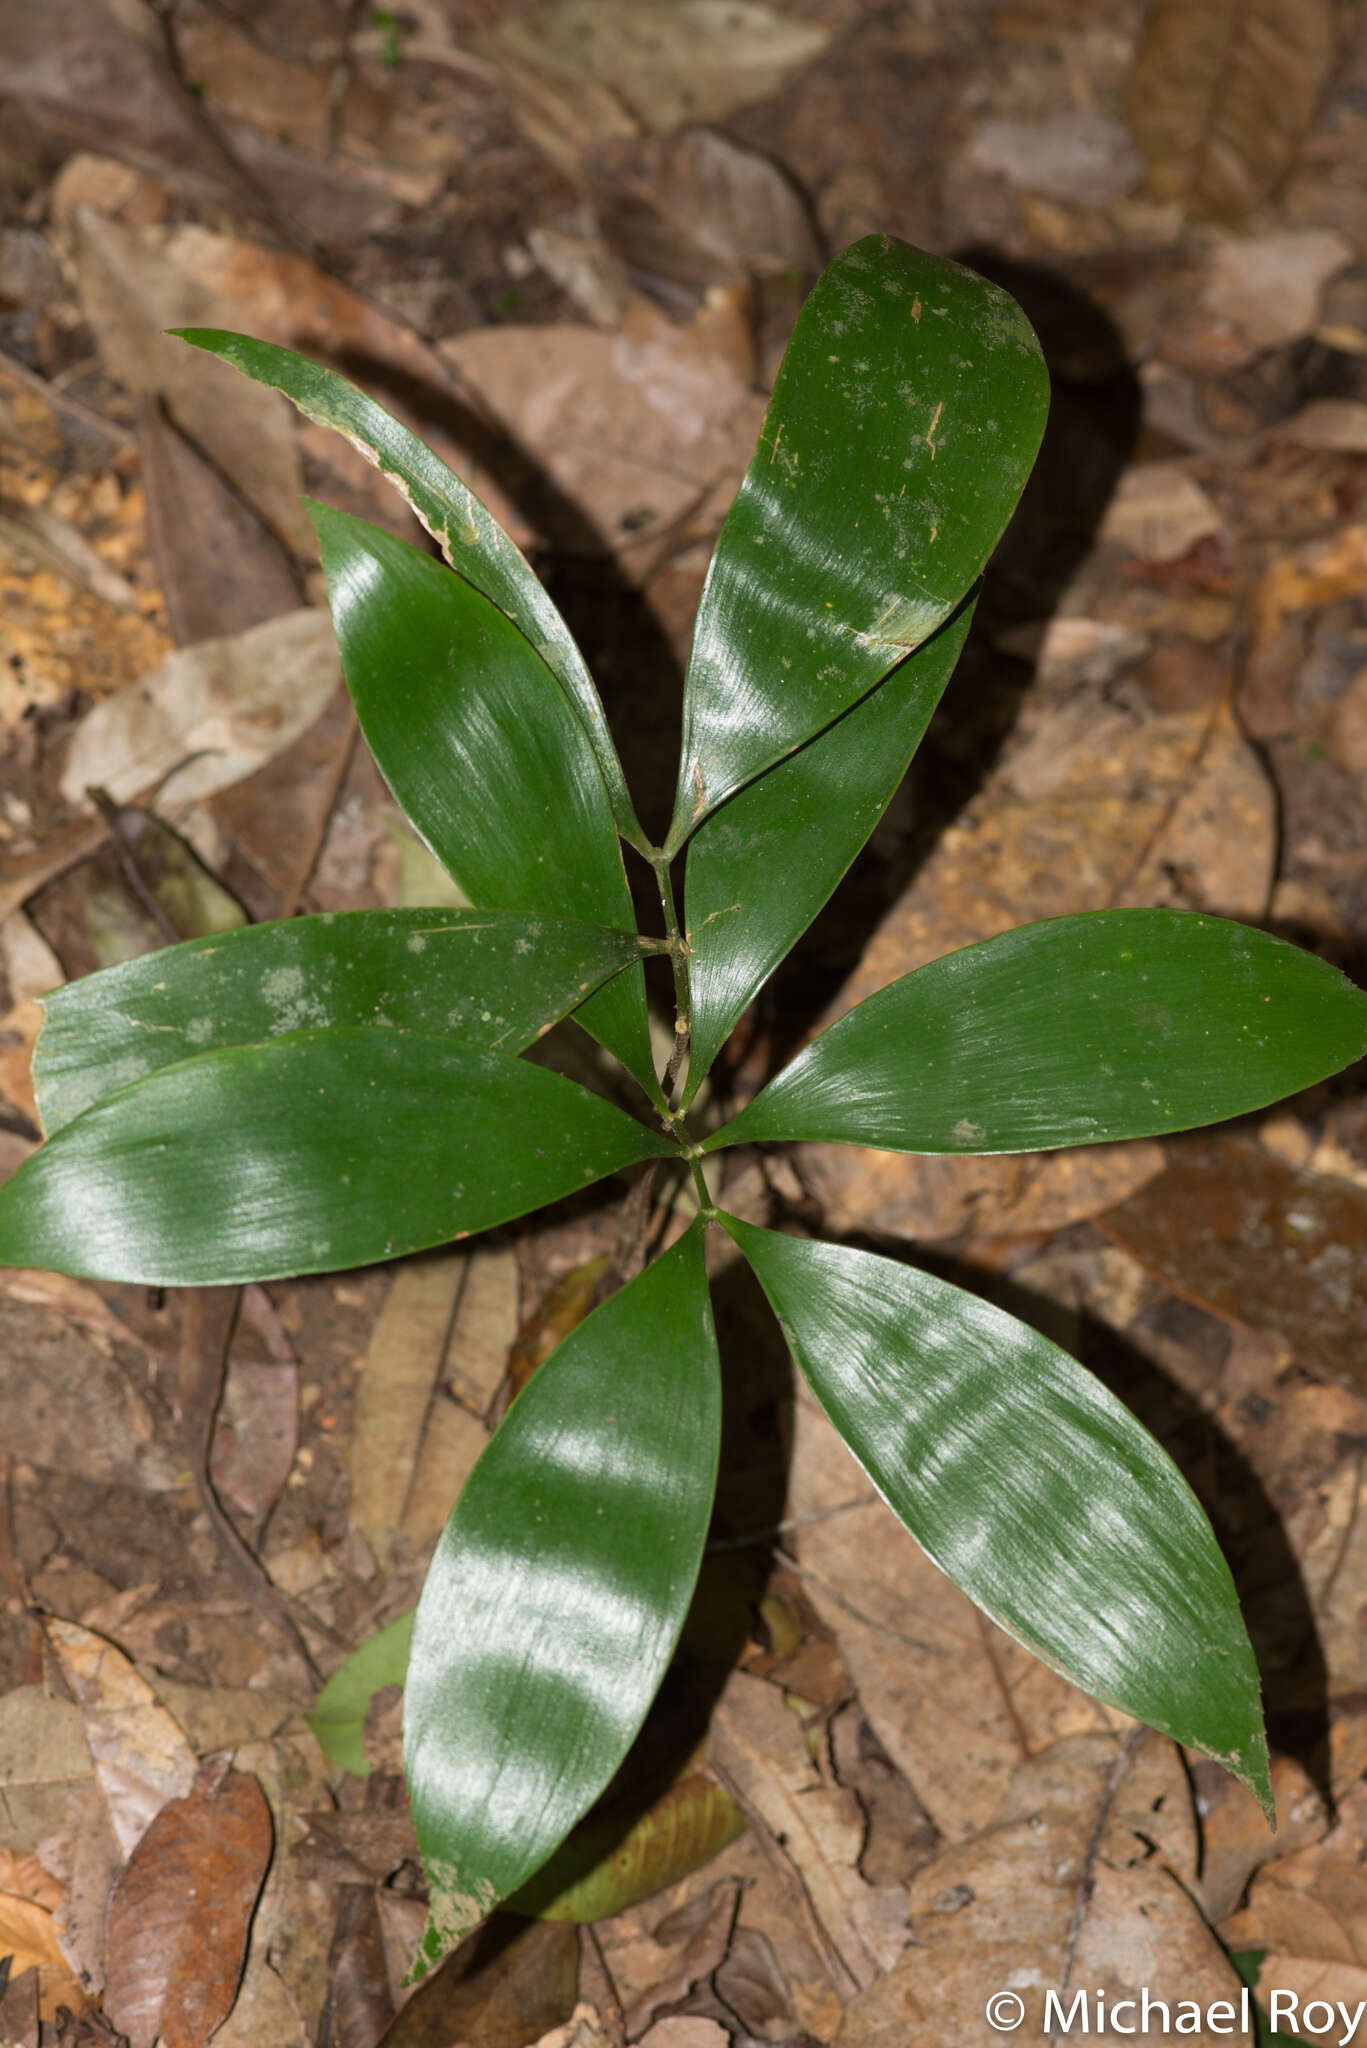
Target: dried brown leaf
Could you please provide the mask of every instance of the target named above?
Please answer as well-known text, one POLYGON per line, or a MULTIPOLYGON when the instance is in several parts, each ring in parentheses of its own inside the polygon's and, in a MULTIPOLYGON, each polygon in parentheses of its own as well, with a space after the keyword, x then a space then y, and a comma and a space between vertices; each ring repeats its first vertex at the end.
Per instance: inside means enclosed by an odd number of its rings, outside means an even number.
POLYGON ((578 1971, 578 1936, 570 1924, 535 1922, 524 1926, 497 1915, 458 1947, 418 1988, 384 2034, 377 2048, 452 2048, 452 2044, 478 2043, 480 2048, 519 2048, 567 2019, 574 2008, 578 1971))
POLYGON ((1189 2002, 1184 2016, 1192 2039, 1215 2048, 1216 2034, 1191 2021, 1214 2000, 1231 2001, 1231 2017, 1239 2012, 1239 1980, 1164 1854, 1152 1845, 1170 1819, 1180 1835, 1192 1836, 1191 1798, 1177 1751, 1160 1736, 1125 1739, 1093 1734, 1061 1742, 1019 1766, 987 1828, 943 1853, 916 1875, 910 1889, 913 1941, 890 1972, 851 2004, 837 2040, 841 2048, 977 2048, 984 2036, 983 2010, 994 1993, 1014 1992, 1025 2006, 1021 2039, 1041 2034, 1046 1986, 1065 1999, 1104 1990, 1110 2010, 1146 1986, 1151 1998, 1189 2002))
POLYGON ((888 1901, 859 1875, 857 1866, 865 1824, 855 1795, 836 1784, 833 1772, 813 1759, 801 1722, 776 1687, 738 1671, 728 1681, 712 1718, 708 1760, 745 1809, 778 1841, 799 1876, 843 1995, 868 1984, 897 1952, 899 1944, 883 1913, 888 1901))
POLYGON ((1367 1192, 1343 1181, 1289 1166, 1259 1145, 1223 1138, 1186 1140, 1174 1149, 1165 1172, 1118 1208, 1097 1219, 1099 1227, 1179 1294, 1227 1318, 1286 1339, 1305 1368, 1361 1394, 1367 1391, 1367 1299, 1358 1280, 1367 1232, 1367 1192))
POLYGON ((1200 218, 1239 219, 1266 197, 1289 171, 1311 123, 1333 54, 1333 0, 1156 0, 1151 0, 1145 33, 1129 79, 1125 108, 1130 128, 1146 164, 1149 187, 1157 199, 1177 203, 1200 218))
POLYGON ((358 1385, 350 1457, 352 1484, 350 1517, 382 1564, 387 1563, 412 1490, 424 1431, 445 1356, 448 1336, 465 1275, 467 1255, 459 1250, 446 1250, 400 1265, 373 1330, 358 1385))
POLYGON ((105 2011, 136 2048, 149 2048, 159 2039, 166 2048, 202 2048, 230 2012, 242 1972, 250 1920, 270 1860, 273 1836, 269 1808, 256 1779, 213 1762, 204 1765, 190 1794, 164 1806, 136 1848, 110 1899, 108 1926, 109 1961, 104 2000, 105 2011))

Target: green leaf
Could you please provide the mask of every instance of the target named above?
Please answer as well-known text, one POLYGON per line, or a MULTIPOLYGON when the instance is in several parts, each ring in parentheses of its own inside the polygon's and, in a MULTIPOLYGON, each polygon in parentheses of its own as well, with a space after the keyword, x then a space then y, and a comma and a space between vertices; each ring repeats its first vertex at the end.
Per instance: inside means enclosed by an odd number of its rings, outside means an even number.
MULTIPOLYGON (((595 755, 573 710, 538 651, 491 601, 431 557, 360 519, 311 502, 348 687, 375 759, 407 817, 475 904, 533 913, 548 911, 626 930, 635 922, 618 839, 595 755)), ((617 1055, 653 1097, 658 1096, 639 966, 584 1004, 578 1019, 617 1055)))
POLYGON ((443 1036, 513 1054, 522 1050, 583 999, 588 990, 642 953, 636 935, 558 919, 495 911, 362 910, 300 918, 190 941, 65 985, 44 999, 45 1018, 32 1065, 37 1106, 49 1136, 109 1093, 154 1071, 209 1049, 257 1043, 305 1028, 379 1025, 443 1036))
POLYGON ((440 1541, 419 1604, 405 1695, 405 1768, 432 1895, 432 1919, 423 1953, 430 1963, 538 1869, 610 1781, 639 1729, 674 1650, 697 1574, 711 1510, 719 1450, 720 1384, 699 1223, 685 1237, 569 1335, 519 1395, 468 1479, 440 1541))
POLYGON ((339 432, 385 475, 439 546, 451 567, 511 619, 542 656, 564 690, 592 744, 621 834, 641 850, 646 850, 596 688, 567 625, 525 557, 464 482, 385 409, 334 372, 286 348, 220 329, 188 328, 173 331, 188 343, 220 357, 248 376, 283 393, 308 418, 339 432))
POLYGON ((612 1799, 586 1819, 531 1880, 508 1899, 508 1909, 544 1919, 586 1922, 610 1917, 672 1885, 704 1865, 745 1830, 746 1818, 728 1791, 701 1771, 693 1771, 675 1782, 630 1825, 625 1825, 612 1799))
POLYGON ((296 1032, 266 1044, 205 1053, 154 1073, 95 1104, 45 1143, 0 1190, 0 1263, 157 1285, 219 1284, 336 1270, 404 1254, 491 1227, 564 1195, 624 1166, 677 1149, 607 1102, 551 1072, 496 1052, 405 1032, 368 1027, 296 1032))
POLYGON ((322 1687, 308 1722, 328 1759, 355 1776, 368 1777, 372 1771, 364 1750, 364 1723, 373 1695, 392 1685, 401 1687, 405 1681, 415 1610, 409 1610, 366 1639, 338 1668, 322 1687))
POLYGON ((789 757, 775 764, 707 817, 689 843, 686 867, 686 919, 691 955, 692 1035, 685 1109, 747 1004, 822 907, 887 808, 956 664, 971 623, 976 597, 852 709, 789 757))
POLYGON ((1259 930, 1189 912, 1137 908, 1091 913, 1028 925, 941 958, 871 996, 824 1032, 707 1145, 771 1139, 831 1140, 930 1153, 1014 1152, 1145 1136, 1192 1128, 1260 1108, 1341 1069, 1367 1049, 1367 997, 1327 963, 1259 930))
POLYGON ((1037 451, 1047 411, 1047 377, 1034 333, 1012 297, 955 263, 873 235, 852 246, 828 268, 804 305, 778 375, 758 447, 722 529, 700 606, 685 691, 683 756, 668 851, 675 851, 708 810, 841 714, 946 620, 976 580, 1012 513, 1037 451))
POLYGON ((811 1389, 854 1455, 931 1560, 1002 1628, 1082 1689, 1221 1762, 1272 1811, 1257 1671, 1230 1574, 1204 1512, 1169 1456, 1095 1377, 1038 1333, 976 1297, 908 1266, 872 1254, 788 1237, 721 1217, 760 1280, 811 1389))

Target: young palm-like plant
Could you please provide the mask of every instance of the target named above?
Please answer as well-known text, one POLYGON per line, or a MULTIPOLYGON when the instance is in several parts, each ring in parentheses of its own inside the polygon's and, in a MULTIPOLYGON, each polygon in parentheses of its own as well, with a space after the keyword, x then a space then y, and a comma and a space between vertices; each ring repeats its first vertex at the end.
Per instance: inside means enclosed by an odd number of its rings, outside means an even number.
POLYGON ((69 986, 50 999, 34 1070, 47 1141, 0 1193, 0 1259, 79 1274, 178 1286, 270 1279, 396 1257, 502 1223, 621 1170, 674 1159, 693 1174, 700 1214, 684 1235, 569 1335, 513 1404, 453 1509, 415 1617, 405 1697, 405 1767, 431 1888, 430 1960, 535 1874, 619 1768, 672 1658, 702 1556, 716 1476, 722 1395, 703 1254, 706 1229, 728 1231, 757 1275, 814 1394, 892 1509, 950 1578, 1017 1639, 1081 1687, 1220 1761, 1269 1804, 1257 1673, 1228 1570, 1201 1508, 1174 1465, 1120 1403, 1054 1344, 973 1296, 893 1259, 755 1228, 713 1205, 702 1160, 737 1143, 816 1139, 927 1153, 1012 1152, 1169 1133, 1259 1107, 1340 1069, 1367 1046, 1367 999, 1329 966, 1260 931, 1172 910, 1121 909, 1030 925, 907 974, 841 1017, 721 1129, 689 1121, 700 1085, 745 1008, 833 891, 895 792, 965 641, 981 570, 1016 503, 1043 431, 1048 386, 1034 334, 1008 295, 952 263, 870 237, 830 266, 800 315, 751 466, 723 528, 702 600, 686 683, 677 803, 662 845, 641 829, 585 662, 529 566, 466 487, 399 423, 332 373, 274 346, 215 331, 185 334, 347 436, 392 478, 442 551, 442 562, 349 515, 312 506, 345 670, 365 734, 400 806, 477 908, 310 917, 193 942, 69 986), (567 1014, 615 1054, 642 1089, 639 1115, 518 1055, 567 1014), (652 1062, 642 961, 666 953, 674 971, 675 1051, 662 1078, 652 1062), (659 879, 661 936, 637 934, 622 843, 659 879))

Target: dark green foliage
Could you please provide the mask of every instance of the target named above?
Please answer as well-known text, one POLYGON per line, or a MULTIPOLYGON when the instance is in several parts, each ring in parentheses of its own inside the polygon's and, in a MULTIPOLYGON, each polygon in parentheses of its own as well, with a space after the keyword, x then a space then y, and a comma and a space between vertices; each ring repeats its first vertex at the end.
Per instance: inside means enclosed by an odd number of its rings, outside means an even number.
MULTIPOLYGON (((589 673, 545 591, 482 506, 407 430, 333 374, 274 346, 209 331, 186 334, 348 436, 391 476, 444 552, 445 565, 349 516, 313 508, 348 680, 374 754, 408 817, 478 908, 307 920, 184 946, 58 993, 40 1042, 35 1078, 50 1140, 0 1192, 0 1259, 76 1273, 194 1285, 338 1269, 485 1229, 632 1164, 666 1158, 693 1175, 701 1215, 684 1236, 568 1336, 511 1407, 452 1512, 413 1625, 394 1623, 332 1678, 316 1721, 331 1756, 356 1769, 366 1700, 405 1670, 408 1780, 433 1892, 430 1959, 510 1893, 548 1903, 560 1876, 527 1886, 614 1776, 671 1658, 703 1553, 716 1469, 721 1391, 702 1251, 707 1227, 728 1229, 759 1277, 818 1398, 885 1498, 947 1574, 1001 1624, 1073 1681, 1219 1760, 1269 1803, 1257 1675, 1230 1579, 1201 1508, 1164 1452, 1083 1368, 1014 1319, 903 1264, 718 1217, 701 1174, 701 1154, 749 1140, 820 1138, 920 1151, 1021 1150, 1175 1131, 1262 1106, 1338 1070, 1367 1046, 1367 998, 1327 966, 1259 932, 1178 911, 1120 910, 1026 927, 908 974, 834 1024, 720 1131, 688 1127, 688 1106, 740 1013, 835 888, 894 793, 964 643, 980 572, 1016 503, 1043 430, 1047 383, 1033 334, 1006 295, 951 263, 872 237, 832 264, 801 314, 751 468, 717 544, 687 680, 677 810, 663 848, 641 832, 589 673), (569 1014, 618 1054, 655 1103, 647 1121, 515 1055, 569 1014), (641 958, 649 946, 672 957, 679 1054, 663 1087, 651 1064, 641 958), (635 933, 621 842, 647 859, 659 880, 664 941, 635 933), (671 861, 686 848, 685 921, 678 927, 671 861)), ((645 1831, 628 1859, 670 1857, 645 1831)), ((699 1840, 733 1824, 707 1813, 699 1840)))

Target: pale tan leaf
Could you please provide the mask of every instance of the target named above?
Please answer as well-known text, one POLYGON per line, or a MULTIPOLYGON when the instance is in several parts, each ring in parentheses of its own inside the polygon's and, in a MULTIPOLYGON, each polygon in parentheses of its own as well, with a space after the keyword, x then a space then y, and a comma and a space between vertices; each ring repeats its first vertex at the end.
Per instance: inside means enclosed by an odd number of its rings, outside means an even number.
POLYGON ((1311 122, 1333 53, 1333 0, 1151 0, 1146 30, 1129 79, 1125 111, 1154 195, 1203 218, 1238 219, 1263 200, 1289 171, 1311 122))
POLYGON ((44 1624, 49 1643, 80 1706, 95 1773, 123 1854, 129 1856, 157 1813, 170 1800, 187 1796, 195 1778, 196 1758, 181 1728, 122 1652, 103 1638, 74 1624, 50 1617, 44 1624))
POLYGON ((95 705, 74 733, 61 782, 69 802, 82 803, 90 786, 101 787, 117 800, 130 800, 159 782, 161 805, 190 803, 249 775, 300 737, 322 712, 340 682, 340 662, 328 613, 304 608, 267 620, 249 630, 174 652, 138 684, 95 705))
POLYGON ((45 1685, 20 1686, 0 1697, 0 1845, 22 1856, 60 1826, 69 1794, 90 1783, 93 1767, 79 1707, 54 1695, 45 1685))
POLYGON ((459 1250, 445 1250, 402 1264, 396 1271, 388 1296, 373 1329, 357 1389, 350 1459, 352 1486, 350 1517, 383 1565, 388 1559, 412 1489, 425 1425, 440 1378, 448 1338, 467 1267, 467 1255, 459 1250))
POLYGON ((1229 2004, 1230 2033, 1236 2032, 1241 2008, 1239 1980, 1184 1887, 1151 1844, 1169 1818, 1191 1834, 1191 1798, 1176 1748, 1159 1736, 1125 1740, 1095 1734, 1061 1742, 1019 1766, 987 1828, 946 1851, 917 1873, 910 1886, 912 1942, 890 1972, 851 2004, 837 2041, 843 2048, 980 2048, 988 2000, 1004 1994, 1022 2015, 1006 2019, 1024 2041, 1054 2032, 1045 2017, 1045 1990, 1085 2000, 1088 2031, 1098 2030, 1096 1995, 1104 1992, 1108 2014, 1138 2032, 1139 2012, 1116 2014, 1117 2005, 1144 1992, 1168 2005, 1168 2023, 1205 2048, 1215 2048, 1222 2026, 1206 2029, 1203 2018, 1213 2001, 1229 2004))

